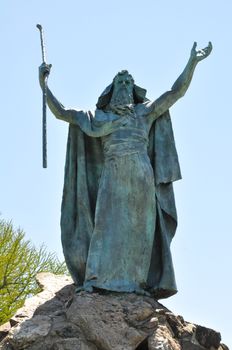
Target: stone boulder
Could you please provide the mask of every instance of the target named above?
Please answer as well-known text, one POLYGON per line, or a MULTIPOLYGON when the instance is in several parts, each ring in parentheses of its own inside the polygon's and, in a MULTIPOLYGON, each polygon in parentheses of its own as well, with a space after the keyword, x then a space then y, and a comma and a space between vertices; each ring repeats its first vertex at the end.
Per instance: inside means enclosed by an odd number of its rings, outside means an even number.
POLYGON ((134 294, 106 292, 100 291, 93 293, 81 292, 77 294, 70 278, 66 276, 58 276, 48 273, 39 273, 36 280, 44 291, 35 296, 26 300, 25 304, 8 323, 0 327, 0 350, 19 350, 23 349, 38 350, 156 350, 198 350, 211 349, 225 350, 229 349, 221 342, 221 334, 211 329, 194 324, 185 321, 182 316, 177 316, 157 301, 147 296, 141 296, 134 294))

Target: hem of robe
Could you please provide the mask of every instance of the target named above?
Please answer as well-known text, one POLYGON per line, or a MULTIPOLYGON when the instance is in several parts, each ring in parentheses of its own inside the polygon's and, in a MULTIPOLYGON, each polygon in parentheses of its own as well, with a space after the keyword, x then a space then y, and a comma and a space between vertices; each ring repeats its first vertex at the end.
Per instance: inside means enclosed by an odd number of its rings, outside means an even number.
POLYGON ((125 280, 112 280, 107 283, 107 282, 100 283, 96 280, 89 280, 91 281, 86 281, 84 284, 84 288, 94 287, 95 288, 104 289, 109 291, 120 292, 133 292, 138 291, 143 289, 137 284, 133 282, 129 282, 125 280))
POLYGON ((137 285, 139 284, 133 283, 129 283, 126 281, 110 281, 110 283, 109 284, 105 283, 100 283, 99 284, 97 280, 91 280, 84 283, 83 287, 87 290, 90 288, 93 288, 105 290, 111 292, 119 292, 144 294, 148 293, 149 294, 157 300, 160 299, 164 299, 176 294, 178 291, 175 289, 167 289, 163 287, 161 288, 154 288, 148 287, 145 282, 142 286, 137 285))
POLYGON ((170 297, 176 294, 177 294, 178 290, 174 289, 157 288, 155 288, 151 290, 149 288, 148 291, 156 300, 163 299, 170 297))

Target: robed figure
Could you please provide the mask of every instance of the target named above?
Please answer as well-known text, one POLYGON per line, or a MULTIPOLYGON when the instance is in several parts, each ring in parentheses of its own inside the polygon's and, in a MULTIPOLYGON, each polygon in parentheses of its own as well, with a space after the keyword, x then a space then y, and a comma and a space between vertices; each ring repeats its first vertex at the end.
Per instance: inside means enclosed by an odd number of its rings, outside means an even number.
MULTIPOLYGON (((208 56, 212 48, 211 43, 203 50, 197 51, 195 42, 188 62, 183 72, 170 90, 151 103, 146 97, 146 91, 135 84, 131 75, 126 71, 120 71, 98 99, 97 108, 94 113, 64 108, 48 88, 47 93, 47 103, 56 117, 69 123, 69 130, 67 148, 61 218, 62 245, 67 266, 76 285, 85 290, 101 289, 119 292, 149 293, 158 299, 168 297, 177 292, 170 247, 177 225, 177 217, 172 183, 181 177, 170 117, 169 109, 178 99, 184 95, 190 84, 194 70, 198 62, 208 56)), ((49 73, 50 67, 43 64, 40 69, 40 81, 42 86, 45 75, 49 73)))

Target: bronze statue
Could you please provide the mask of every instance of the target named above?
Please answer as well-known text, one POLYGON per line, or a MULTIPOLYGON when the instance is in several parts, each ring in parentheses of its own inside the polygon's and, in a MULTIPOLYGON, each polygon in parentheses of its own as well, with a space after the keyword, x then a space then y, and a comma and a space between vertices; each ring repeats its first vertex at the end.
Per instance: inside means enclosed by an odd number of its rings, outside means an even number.
MULTIPOLYGON (((170 244, 177 226, 177 219, 172 182, 181 178, 169 112, 169 108, 188 90, 197 63, 207 57, 213 48, 211 42, 205 49, 197 51, 194 43, 189 60, 184 70, 171 89, 151 103, 146 97, 146 91, 135 84, 131 75, 125 70, 118 73, 111 84, 106 88, 98 100, 95 113, 67 109, 58 101, 47 86, 47 104, 56 117, 69 123, 69 134, 68 138, 61 220, 62 241, 64 254, 68 268, 77 286, 91 292, 95 288, 121 292, 148 293, 158 299, 168 297, 177 292, 170 249, 170 244)), ((50 73, 50 66, 43 63, 40 69, 40 83, 43 87, 45 77, 50 73)))

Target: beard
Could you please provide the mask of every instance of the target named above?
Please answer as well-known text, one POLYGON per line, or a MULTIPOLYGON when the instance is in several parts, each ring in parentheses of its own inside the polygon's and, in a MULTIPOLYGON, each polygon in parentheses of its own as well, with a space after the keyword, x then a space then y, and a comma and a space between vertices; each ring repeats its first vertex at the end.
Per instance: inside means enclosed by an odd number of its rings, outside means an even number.
POLYGON ((110 102, 110 105, 115 107, 122 106, 127 106, 133 104, 134 100, 133 101, 133 96, 129 93, 128 92, 126 88, 122 88, 115 92, 114 92, 110 102))
POLYGON ((105 110, 110 111, 120 116, 125 116, 125 115, 133 117, 134 113, 134 101, 132 93, 128 92, 128 90, 124 87, 119 88, 121 89, 114 90, 110 102, 107 106, 105 110))

